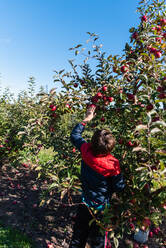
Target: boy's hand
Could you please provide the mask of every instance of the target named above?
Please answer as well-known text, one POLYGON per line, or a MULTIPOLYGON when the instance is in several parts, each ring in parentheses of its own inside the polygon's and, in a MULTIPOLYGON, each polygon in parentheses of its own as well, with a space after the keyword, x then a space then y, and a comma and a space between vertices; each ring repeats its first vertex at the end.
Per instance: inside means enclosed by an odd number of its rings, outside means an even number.
POLYGON ((83 121, 84 122, 88 122, 92 120, 95 116, 96 115, 95 111, 96 107, 94 106, 90 106, 87 110, 85 118, 83 121))

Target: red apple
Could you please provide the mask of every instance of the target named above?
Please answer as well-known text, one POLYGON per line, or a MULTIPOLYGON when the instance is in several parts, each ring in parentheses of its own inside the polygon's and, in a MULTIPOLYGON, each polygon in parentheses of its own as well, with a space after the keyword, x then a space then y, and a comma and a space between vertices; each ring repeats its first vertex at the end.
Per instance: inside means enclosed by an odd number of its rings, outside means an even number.
POLYGON ((78 87, 78 83, 75 83, 74 86, 75 88, 78 87))
POLYGON ((105 118, 103 117, 101 117, 100 121, 103 122, 105 122, 105 118))
POLYGON ((129 225, 132 230, 134 230, 135 227, 133 223, 130 223, 129 225))
POLYGON ((53 108, 55 106, 52 104, 50 104, 49 108, 53 108))
POLYGON ((87 108, 92 107, 92 108, 96 108, 96 105, 95 104, 91 104, 87 106, 87 108))
POLYGON ((49 130, 50 132, 54 132, 55 131, 54 127, 50 127, 49 130))
POLYGON ((161 43, 162 41, 161 37, 156 37, 156 42, 157 42, 161 43))
POLYGON ((99 99, 95 96, 93 96, 91 100, 92 100, 93 103, 97 103, 99 99))
POLYGON ((74 154, 76 151, 76 149, 74 147, 72 151, 73 151, 74 154))
POLYGON ((164 93, 162 93, 157 96, 161 99, 162 99, 166 98, 166 94, 164 93))
POLYGON ((17 189, 21 189, 21 188, 20 184, 17 184, 17 189))
POLYGON ((157 49, 153 47, 149 47, 149 51, 152 53, 158 52, 157 51, 157 49))
POLYGON ((150 104, 146 106, 146 109, 149 111, 153 109, 153 105, 151 104, 150 104))
POLYGON ((105 102, 107 99, 107 98, 104 94, 103 99, 105 102))
POLYGON ((155 122, 160 120, 160 118, 158 117, 153 117, 152 120, 152 122, 155 122))
POLYGON ((166 19, 160 19, 160 21, 161 25, 166 25, 166 19))
POLYGON ((125 144, 129 147, 133 147, 135 144, 130 141, 129 141, 125 144))
POLYGON ((166 203, 164 203, 161 205, 162 207, 163 208, 166 210, 166 203))
POLYGON ((124 73, 128 72, 129 71, 127 66, 123 65, 121 68, 121 72, 124 73))
POLYGON ((55 111, 57 107, 55 106, 54 105, 51 109, 51 111, 55 111))
POLYGON ((143 15, 141 18, 142 23, 143 22, 147 22, 148 19, 146 15, 143 15))
POLYGON ((69 104, 66 104, 65 107, 70 109, 71 108, 69 104))
POLYGON ((135 97, 133 94, 129 93, 127 93, 127 96, 128 100, 133 101, 135 97))
POLYGON ((101 92, 99 92, 95 95, 97 96, 95 97, 102 98, 102 96, 103 96, 101 92))
POLYGON ((27 165, 29 164, 24 163, 22 165, 26 168, 30 167, 27 165))
POLYGON ((105 101, 104 104, 105 106, 109 105, 109 101, 105 101))
POLYGON ((129 201, 132 202, 130 203, 135 204, 136 203, 136 199, 135 198, 129 201))
POLYGON ((161 31, 161 26, 157 25, 159 26, 156 26, 156 29, 158 32, 161 31))
POLYGON ((107 86, 103 86, 102 89, 102 91, 105 91, 103 92, 107 91, 107 86))
POLYGON ((163 93, 162 92, 164 91, 164 87, 158 86, 157 88, 157 92, 163 93))
POLYGON ((160 58, 162 54, 161 51, 156 51, 155 53, 155 57, 158 58, 160 58))
POLYGON ((134 39, 137 39, 138 37, 138 33, 136 32, 135 31, 132 35, 133 40, 134 39))
POLYGON ((149 237, 152 238, 153 236, 153 232, 151 230, 149 233, 149 237))
POLYGON ((53 112, 52 117, 56 118, 58 116, 56 115, 58 114, 54 113, 53 112))
POLYGON ((37 190, 37 186, 35 185, 31 188, 35 191, 37 190))
POLYGON ((143 225, 146 227, 150 226, 151 222, 149 218, 145 217, 143 221, 143 225))
POLYGON ((138 243, 134 243, 133 246, 133 248, 139 248, 139 247, 138 243))
POLYGON ((153 231, 154 234, 158 235, 159 231, 159 229, 158 228, 154 228, 153 231))
POLYGON ((115 99, 112 97, 107 97, 108 101, 111 102, 115 99))
POLYGON ((153 170, 157 170, 157 167, 156 166, 152 166, 151 169, 153 170))

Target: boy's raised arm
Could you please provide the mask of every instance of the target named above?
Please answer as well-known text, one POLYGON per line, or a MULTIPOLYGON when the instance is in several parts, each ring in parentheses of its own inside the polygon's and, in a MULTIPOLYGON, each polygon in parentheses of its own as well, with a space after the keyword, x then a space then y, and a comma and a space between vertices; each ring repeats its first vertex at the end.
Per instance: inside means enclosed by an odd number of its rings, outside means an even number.
POLYGON ((75 126, 72 131, 70 137, 72 144, 75 146, 80 150, 82 144, 86 142, 85 141, 82 137, 82 134, 84 130, 86 123, 92 120, 95 115, 95 112, 94 114, 96 107, 94 106, 92 106, 88 108, 86 115, 83 121, 75 126))

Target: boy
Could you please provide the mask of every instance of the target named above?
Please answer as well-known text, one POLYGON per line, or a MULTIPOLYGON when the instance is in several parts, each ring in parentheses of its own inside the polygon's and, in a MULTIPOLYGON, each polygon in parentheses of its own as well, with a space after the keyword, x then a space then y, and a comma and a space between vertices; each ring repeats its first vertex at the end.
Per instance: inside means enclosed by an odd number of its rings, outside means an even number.
POLYGON ((117 192, 123 190, 124 184, 123 178, 120 172, 120 168, 118 159, 117 159, 110 154, 115 144, 115 140, 110 131, 105 129, 101 130, 97 130, 92 137, 91 143, 87 143, 82 137, 81 135, 84 130, 86 123, 90 121, 94 118, 95 114, 95 108, 96 107, 92 106, 88 108, 85 119, 80 123, 76 125, 72 131, 71 136, 71 141, 73 145, 77 147, 81 153, 82 158, 81 167, 81 175, 80 177, 82 185, 82 200, 84 204, 80 204, 78 210, 74 226, 73 234, 71 242, 68 248, 85 248, 86 243, 90 230, 93 237, 91 243, 92 248, 103 248, 104 244, 104 238, 101 234, 98 226, 94 221, 90 227, 89 222, 93 218, 89 212, 88 207, 92 207, 99 210, 103 210, 108 203, 110 199, 113 192, 117 192))

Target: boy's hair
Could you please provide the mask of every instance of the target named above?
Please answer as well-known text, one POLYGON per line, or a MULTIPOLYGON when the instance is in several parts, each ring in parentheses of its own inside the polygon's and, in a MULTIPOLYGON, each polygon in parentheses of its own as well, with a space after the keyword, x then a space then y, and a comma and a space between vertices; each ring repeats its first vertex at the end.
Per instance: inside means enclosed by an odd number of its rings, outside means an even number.
POLYGON ((110 131, 105 129, 101 129, 103 130, 96 130, 91 139, 91 141, 92 151, 95 156, 101 154, 105 155, 111 152, 114 147, 116 142, 115 139, 110 131))

